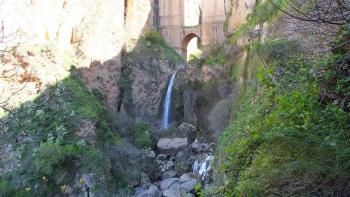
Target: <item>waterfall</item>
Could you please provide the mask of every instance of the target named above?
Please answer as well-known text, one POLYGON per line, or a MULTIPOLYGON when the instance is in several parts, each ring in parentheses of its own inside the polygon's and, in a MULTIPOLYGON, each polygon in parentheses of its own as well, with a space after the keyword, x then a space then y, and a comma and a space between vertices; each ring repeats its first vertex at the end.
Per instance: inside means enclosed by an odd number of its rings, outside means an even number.
POLYGON ((172 98, 172 93, 174 82, 175 82, 176 72, 171 76, 171 78, 168 85, 165 99, 163 107, 163 112, 162 125, 163 129, 168 129, 169 125, 170 117, 171 104, 172 98))

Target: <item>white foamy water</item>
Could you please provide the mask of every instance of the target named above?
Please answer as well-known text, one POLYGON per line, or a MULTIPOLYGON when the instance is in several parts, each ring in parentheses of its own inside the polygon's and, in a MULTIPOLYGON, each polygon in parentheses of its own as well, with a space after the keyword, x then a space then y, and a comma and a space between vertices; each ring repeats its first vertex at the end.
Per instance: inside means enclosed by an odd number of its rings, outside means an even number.
POLYGON ((213 155, 207 155, 204 159, 198 160, 195 161, 192 167, 193 173, 197 174, 204 182, 205 180, 212 168, 212 164, 214 157, 213 155))

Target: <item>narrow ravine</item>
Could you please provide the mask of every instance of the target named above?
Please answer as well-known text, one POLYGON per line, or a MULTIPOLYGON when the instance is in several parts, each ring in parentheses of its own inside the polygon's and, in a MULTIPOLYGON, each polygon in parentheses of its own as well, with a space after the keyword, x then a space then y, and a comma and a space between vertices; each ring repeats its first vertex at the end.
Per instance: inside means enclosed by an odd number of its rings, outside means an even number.
POLYGON ((161 130, 155 148, 150 151, 152 156, 156 161, 159 166, 161 176, 157 181, 147 182, 139 187, 135 188, 136 192, 133 196, 138 197, 172 197, 193 196, 197 196, 200 189, 211 183, 212 165, 214 157, 214 144, 204 143, 197 139, 197 129, 194 125, 187 123, 183 123, 176 128, 170 128, 172 111, 171 111, 173 100, 176 95, 173 95, 176 76, 176 72, 171 75, 171 76, 167 86, 167 91, 164 99, 161 130), (175 129, 177 132, 170 132, 175 129))

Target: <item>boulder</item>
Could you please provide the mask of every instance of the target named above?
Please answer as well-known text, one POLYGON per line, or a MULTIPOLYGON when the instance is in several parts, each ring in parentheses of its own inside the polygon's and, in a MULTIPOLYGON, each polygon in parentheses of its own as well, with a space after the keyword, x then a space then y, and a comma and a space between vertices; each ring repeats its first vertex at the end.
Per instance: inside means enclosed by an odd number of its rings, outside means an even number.
POLYGON ((199 139, 195 139, 193 143, 191 145, 192 151, 195 153, 200 153, 211 152, 211 148, 212 149, 210 145, 205 143, 201 143, 197 140, 199 139))
POLYGON ((181 183, 182 183, 192 180, 194 177, 195 176, 191 173, 188 173, 181 175, 180 179, 179 179, 181 183))
POLYGON ((152 181, 154 181, 161 177, 160 167, 156 159, 156 157, 154 151, 149 150, 145 149, 147 150, 142 150, 142 155, 139 166, 141 167, 141 171, 145 173, 149 178, 152 181))
POLYGON ((175 169, 177 174, 180 175, 189 172, 191 170, 191 166, 193 161, 191 155, 192 157, 191 151, 189 149, 185 149, 176 154, 175 159, 175 169))
POLYGON ((151 185, 147 188, 148 187, 144 188, 140 188, 136 189, 136 192, 133 197, 160 197, 162 196, 162 192, 154 185, 151 185))
POLYGON ((195 188, 195 187, 198 183, 198 182, 195 178, 191 178, 191 179, 187 181, 182 183, 181 185, 181 189, 182 188, 187 192, 194 192, 195 188))
POLYGON ((197 133, 197 129, 194 125, 187 123, 182 123, 179 127, 179 131, 185 135, 191 143, 196 137, 197 133))
POLYGON ((179 184, 180 182, 178 178, 168 178, 170 179, 166 179, 160 182, 160 186, 161 190, 165 190, 169 189, 172 185, 176 183, 179 184))
POLYGON ((168 189, 164 191, 163 192, 163 196, 166 197, 184 197, 186 196, 186 192, 182 187, 181 189, 181 185, 178 183, 173 184, 169 189, 168 189))
POLYGON ((160 138, 157 143, 157 147, 160 152, 166 154, 173 154, 179 152, 179 151, 184 149, 188 146, 188 142, 187 138, 160 138))

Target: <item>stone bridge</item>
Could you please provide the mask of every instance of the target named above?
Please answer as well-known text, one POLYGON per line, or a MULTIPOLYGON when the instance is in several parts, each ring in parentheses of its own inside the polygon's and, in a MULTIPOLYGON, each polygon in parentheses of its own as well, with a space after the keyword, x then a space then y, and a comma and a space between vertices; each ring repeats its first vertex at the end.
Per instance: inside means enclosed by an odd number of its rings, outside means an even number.
POLYGON ((225 0, 158 0, 156 3, 156 8, 155 15, 158 21, 157 28, 162 36, 167 42, 173 48, 186 59, 187 57, 187 47, 192 40, 196 38, 197 43, 197 47, 201 49, 204 55, 214 46, 221 43, 225 40, 224 31, 225 11, 225 0))

